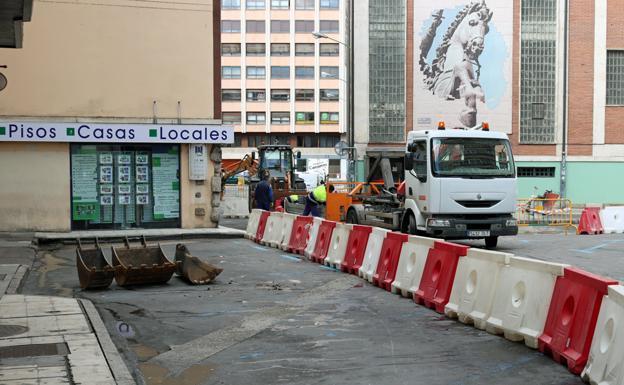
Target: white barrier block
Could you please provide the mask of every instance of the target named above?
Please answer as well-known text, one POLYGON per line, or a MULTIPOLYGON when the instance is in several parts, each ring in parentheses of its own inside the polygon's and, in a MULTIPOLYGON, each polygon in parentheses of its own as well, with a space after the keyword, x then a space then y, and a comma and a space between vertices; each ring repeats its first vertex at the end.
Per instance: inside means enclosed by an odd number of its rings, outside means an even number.
POLYGON ((498 334, 504 334, 505 338, 514 341, 524 341, 527 346, 536 349, 538 345, 538 338, 543 332, 557 276, 563 276, 563 270, 567 265, 545 262, 527 258, 512 257, 509 264, 502 268, 499 277, 496 287, 496 292, 492 308, 491 315, 487 320, 486 330, 491 333, 498 334))
POLYGON ((624 206, 610 206, 606 207, 600 211, 600 217, 603 227, 605 233, 624 233, 624 206))
POLYGON ((449 302, 445 308, 445 314, 451 318, 458 318, 460 322, 474 325, 478 329, 485 329, 487 320, 490 316, 495 295, 499 276, 502 268, 509 264, 513 255, 506 253, 470 248, 466 256, 459 259, 458 265, 449 302))
POLYGON ((608 295, 603 298, 601 307, 595 330, 591 348, 587 365, 581 375, 583 379, 593 385, 620 385, 624 383, 624 286, 618 285, 608 286, 608 295))
POLYGON ((314 217, 312 227, 309 232, 309 234, 306 249, 305 247, 304 253, 305 257, 309 259, 314 249, 319 229, 322 222, 322 218, 314 217))
POLYGON ((223 199, 220 203, 222 209, 221 216, 225 218, 233 218, 247 217, 250 215, 249 210, 249 202, 247 198, 235 197, 230 197, 232 198, 223 199))
POLYGON ((362 278, 367 280, 372 283, 374 274, 375 274, 380 257, 380 255, 384 240, 387 234, 390 230, 374 227, 369 237, 366 250, 365 251, 362 265, 359 270, 359 276, 362 278))
POLYGON ((414 292, 418 289, 424 268, 430 248, 434 247, 435 240, 431 238, 427 238, 418 236, 409 236, 408 241, 403 244, 394 282, 392 284, 392 293, 403 295, 401 296, 412 298, 414 292))
POLYGON ((248 222, 246 230, 245 238, 250 239, 251 239, 256 235, 259 222, 263 210, 257 209, 253 209, 248 220, 248 222))
POLYGON ((332 233, 332 237, 331 238, 327 256, 324 261, 325 264, 339 269, 344 259, 350 233, 352 229, 352 225, 348 224, 337 223, 332 233))
POLYGON ((271 214, 267 220, 265 230, 262 239, 260 243, 264 245, 270 246, 272 243, 276 242, 278 238, 281 234, 281 226, 283 217, 283 213, 279 212, 271 212, 271 214))
POLYGON ((294 222, 297 216, 292 214, 285 213, 283 214, 282 225, 280 231, 278 242, 273 245, 275 247, 283 250, 287 250, 294 222))

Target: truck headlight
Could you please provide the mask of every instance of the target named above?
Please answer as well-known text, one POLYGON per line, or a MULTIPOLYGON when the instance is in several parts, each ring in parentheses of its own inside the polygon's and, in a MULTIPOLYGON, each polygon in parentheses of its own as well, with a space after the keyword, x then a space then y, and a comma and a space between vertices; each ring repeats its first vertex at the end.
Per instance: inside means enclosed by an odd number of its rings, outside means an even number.
POLYGON ((510 219, 506 221, 506 227, 517 227, 517 220, 515 219, 510 219))
POLYGON ((437 219, 429 219, 428 224, 429 227, 450 227, 450 225, 451 225, 449 220, 437 219))

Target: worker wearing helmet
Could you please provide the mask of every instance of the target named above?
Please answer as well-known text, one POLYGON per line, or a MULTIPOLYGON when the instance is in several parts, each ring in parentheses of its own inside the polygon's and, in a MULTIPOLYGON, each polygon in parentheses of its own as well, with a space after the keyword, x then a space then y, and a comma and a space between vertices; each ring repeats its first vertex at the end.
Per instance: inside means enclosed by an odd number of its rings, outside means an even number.
MULTIPOLYGON (((318 186, 311 192, 307 195, 305 208, 303 214, 303 216, 311 215, 315 217, 319 217, 321 216, 319 208, 320 205, 325 204, 327 196, 327 191, 324 182, 320 182, 322 183, 318 186)), ((334 186, 330 184, 329 189, 330 193, 334 191, 334 186)))
POLYGON ((270 175, 268 171, 265 171, 263 175, 261 180, 256 187, 254 195, 257 205, 257 207, 263 210, 269 211, 273 200, 273 193, 271 185, 269 181, 270 175))

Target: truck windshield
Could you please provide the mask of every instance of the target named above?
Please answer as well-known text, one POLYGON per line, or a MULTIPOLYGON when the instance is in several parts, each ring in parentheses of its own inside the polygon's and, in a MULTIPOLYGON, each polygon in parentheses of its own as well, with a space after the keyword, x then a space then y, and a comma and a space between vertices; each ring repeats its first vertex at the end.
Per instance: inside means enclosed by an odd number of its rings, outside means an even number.
POLYGON ((262 159, 261 168, 265 169, 269 171, 271 176, 281 178, 285 177, 292 167, 292 154, 290 151, 270 150, 266 150, 262 159))
POLYGON ((439 177, 489 178, 498 177, 515 177, 515 169, 510 145, 508 140, 500 139, 472 138, 433 138, 432 143, 432 171, 434 176, 439 177))

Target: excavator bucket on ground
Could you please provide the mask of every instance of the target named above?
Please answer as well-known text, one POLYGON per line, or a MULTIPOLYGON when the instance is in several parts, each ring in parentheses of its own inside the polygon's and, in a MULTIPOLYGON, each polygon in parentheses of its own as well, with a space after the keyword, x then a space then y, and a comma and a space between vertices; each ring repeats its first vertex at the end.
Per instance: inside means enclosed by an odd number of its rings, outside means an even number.
POLYGON ((114 269, 105 258, 97 238, 95 238, 95 249, 87 249, 83 248, 79 238, 77 240, 78 246, 76 249, 76 262, 81 289, 102 289, 107 288, 111 284, 114 277, 114 269))
POLYGON ((119 248, 112 246, 112 261, 115 268, 115 280, 119 286, 123 286, 149 284, 163 284, 169 281, 171 277, 176 270, 176 264, 168 260, 159 244, 154 246, 148 246, 144 237, 141 238, 141 246, 135 247, 131 247, 127 237, 125 240, 125 247, 119 248))
POLYGON ((191 255, 187 247, 183 244, 176 245, 175 261, 177 265, 176 273, 192 284, 207 284, 214 280, 223 270, 209 263, 203 261, 199 258, 191 255))

